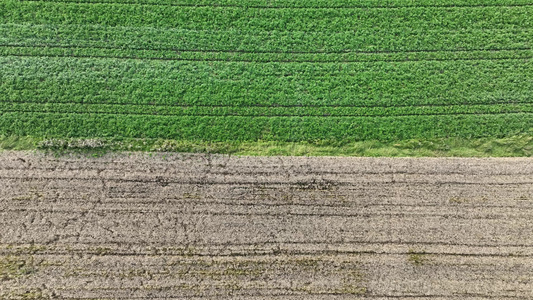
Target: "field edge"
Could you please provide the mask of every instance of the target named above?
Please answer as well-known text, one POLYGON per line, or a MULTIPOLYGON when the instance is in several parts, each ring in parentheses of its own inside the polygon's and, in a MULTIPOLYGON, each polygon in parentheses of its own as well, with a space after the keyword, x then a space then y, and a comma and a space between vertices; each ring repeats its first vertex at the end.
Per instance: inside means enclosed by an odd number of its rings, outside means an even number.
POLYGON ((103 138, 81 139, 77 138, 65 139, 50 139, 28 136, 0 136, 0 150, 33 150, 57 154, 80 153, 95 155, 111 152, 136 151, 145 152, 174 152, 227 154, 241 156, 345 156, 368 157, 529 157, 533 156, 533 132, 524 134, 502 138, 494 138, 490 137, 470 139, 460 138, 413 139, 389 142, 383 142, 374 140, 349 142, 326 141, 304 142, 250 141, 211 142, 182 140, 153 139, 103 138))

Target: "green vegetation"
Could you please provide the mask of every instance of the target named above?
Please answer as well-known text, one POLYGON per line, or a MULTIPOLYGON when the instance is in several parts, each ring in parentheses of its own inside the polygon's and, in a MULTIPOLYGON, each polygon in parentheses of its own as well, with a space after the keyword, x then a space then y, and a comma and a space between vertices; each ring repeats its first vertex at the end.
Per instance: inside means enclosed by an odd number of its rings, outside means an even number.
POLYGON ((273 1, 245 0, 90 0, 24 1, 7 0, 0 3, 0 143, 1 149, 66 148, 85 149, 206 152, 263 155, 468 156, 530 156, 533 121, 533 0, 391 0, 279 0, 273 1), (41 143, 51 139, 66 141, 66 146, 41 143))
POLYGON ((0 258, 0 281, 9 280, 22 276, 28 275, 37 272, 33 264, 33 257, 25 258, 17 256, 5 256, 0 258))
POLYGON ((12 292, 8 294, 3 294, 5 295, 0 294, 1 299, 12 300, 47 300, 52 298, 45 293, 44 294, 42 289, 36 288, 38 289, 30 289, 12 292))
POLYGON ((341 143, 330 141, 306 142, 283 142, 265 141, 243 142, 207 142, 155 139, 126 139, 122 138, 94 139, 48 139, 28 137, 21 138, 15 137, 0 137, 0 150, 41 150, 58 154, 75 153, 101 155, 111 151, 179 152, 228 154, 233 155, 269 156, 273 155, 312 156, 364 156, 381 157, 385 156, 406 157, 440 157, 444 156, 455 157, 520 157, 533 155, 533 135, 522 135, 500 139, 492 138, 470 139, 447 138, 424 140, 408 140, 392 142, 368 141, 341 143))
POLYGON ((409 254, 408 261, 417 266, 422 265, 425 263, 427 259, 424 251, 415 251, 414 249, 410 249, 409 252, 409 254))

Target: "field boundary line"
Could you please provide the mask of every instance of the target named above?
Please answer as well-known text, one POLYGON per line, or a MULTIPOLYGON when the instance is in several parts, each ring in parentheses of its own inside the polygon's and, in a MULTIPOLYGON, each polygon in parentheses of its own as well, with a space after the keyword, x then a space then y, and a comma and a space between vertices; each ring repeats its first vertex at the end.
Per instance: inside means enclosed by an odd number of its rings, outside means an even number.
MULTIPOLYGON (((444 175, 448 176, 455 175, 475 175, 475 172, 472 173, 451 171, 444 174, 437 172, 428 172, 392 171, 385 171, 381 172, 371 171, 317 171, 309 170, 305 172, 305 174, 322 175, 444 175)), ((92 167, 82 167, 78 168, 69 166, 69 167, 42 168, 34 165, 30 167, 24 167, 20 168, 14 167, 0 167, 0 170, 27 170, 31 171, 35 170, 44 171, 64 171, 97 170, 103 167, 99 165, 95 166, 94 165, 99 163, 103 165, 109 164, 102 162, 94 162, 92 167)), ((227 175, 231 174, 252 175, 262 176, 277 175, 283 174, 282 172, 276 171, 269 172, 263 171, 244 171, 240 172, 220 171, 215 171, 210 169, 209 174, 214 175, 227 175)), ((139 164, 132 168, 132 166, 124 162, 122 163, 114 161, 113 164, 118 165, 123 165, 123 167, 117 168, 105 167, 106 170, 113 171, 119 171, 124 168, 136 171, 135 167, 143 166, 139 164)), ((514 173, 493 173, 485 174, 488 176, 505 176, 528 175, 532 174, 529 172, 518 172, 514 173)), ((331 184, 331 181, 326 180, 322 181, 316 181, 308 183, 308 185, 320 187, 322 185, 331 184)), ((160 163, 156 165, 169 166, 179 168, 181 164, 170 162, 165 163, 160 163)), ((70 163, 80 162, 79 160, 47 160, 51 162, 70 163)), ((173 174, 190 174, 191 170, 185 170, 183 171, 173 171, 173 174)), ((228 198, 219 197, 219 199, 223 199, 227 200, 228 198)))

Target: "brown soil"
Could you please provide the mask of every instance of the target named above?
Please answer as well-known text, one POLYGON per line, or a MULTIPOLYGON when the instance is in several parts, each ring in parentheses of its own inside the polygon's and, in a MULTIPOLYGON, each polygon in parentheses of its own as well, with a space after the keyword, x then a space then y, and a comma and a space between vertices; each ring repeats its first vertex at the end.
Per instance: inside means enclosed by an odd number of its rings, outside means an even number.
POLYGON ((171 154, 150 156, 145 154, 114 154, 99 158, 67 157, 60 158, 24 152, 2 152, 0 159, 0 299, 453 299, 533 299, 533 159, 442 159, 241 157, 171 154))

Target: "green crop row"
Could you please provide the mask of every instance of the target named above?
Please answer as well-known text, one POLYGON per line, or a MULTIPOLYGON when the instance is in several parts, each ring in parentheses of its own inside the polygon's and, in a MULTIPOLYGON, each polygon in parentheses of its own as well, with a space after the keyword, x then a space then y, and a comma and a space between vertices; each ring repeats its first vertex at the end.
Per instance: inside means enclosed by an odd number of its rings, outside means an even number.
MULTIPOLYGON (((394 91, 382 92, 386 87, 374 90, 369 87, 354 87, 338 85, 335 90, 329 91, 323 85, 317 84, 306 89, 293 85, 280 82, 273 89, 268 88, 268 80, 262 83, 263 87, 254 84, 253 90, 245 90, 234 87, 238 85, 194 86, 187 86, 187 83, 177 83, 173 86, 172 81, 148 82, 125 84, 109 82, 84 82, 72 84, 57 84, 58 81, 44 81, 35 84, 44 88, 34 89, 20 89, 7 83, 0 85, 0 101, 45 103, 49 102, 68 103, 135 105, 182 106, 265 106, 269 107, 282 106, 342 106, 387 107, 431 105, 462 105, 504 103, 512 104, 533 102, 530 91, 525 88, 518 90, 508 84, 502 87, 488 87, 484 91, 482 84, 462 84, 448 91, 444 85, 435 85, 415 90, 405 88, 394 91), (461 94, 461 85, 471 89, 461 94), (290 91, 292 86, 299 89, 290 91), (47 90, 46 85, 51 86, 47 90)), ((394 82, 381 82, 394 89, 394 82)))
MULTIPOLYGON (((511 89, 506 93, 501 91, 491 94, 487 92, 476 95, 469 95, 446 98, 444 97, 424 98, 426 93, 409 93, 405 95, 388 95, 382 98, 377 98, 367 94, 359 94, 354 97, 343 93, 344 98, 320 100, 304 98, 303 93, 283 94, 279 93, 275 94, 259 91, 250 94, 248 98, 244 98, 239 94, 233 95, 229 92, 221 93, 209 97, 208 92, 214 90, 201 91, 194 89, 185 96, 181 98, 177 96, 168 97, 140 92, 136 93, 121 94, 120 89, 113 93, 108 92, 99 94, 97 89, 92 89, 85 93, 83 89, 71 90, 64 86, 59 86, 53 90, 30 90, 19 92, 10 90, 0 96, 0 101, 21 103, 27 101, 44 104, 49 102, 58 103, 98 104, 125 105, 179 106, 183 107, 206 106, 255 107, 348 107, 352 106, 369 107, 439 106, 454 105, 477 105, 533 103, 531 95, 524 92, 520 93, 511 89), (61 93, 61 88, 68 90, 61 93)), ((8 90, 3 88, 2 92, 8 90)))
POLYGON ((290 80, 311 78, 316 79, 346 80, 345 78, 356 78, 361 86, 393 78, 404 81, 403 85, 418 81, 433 81, 436 76, 443 82, 450 80, 450 76, 456 76, 454 84, 460 84, 464 80, 476 82, 488 77, 488 81, 511 76, 515 79, 523 78, 526 82, 530 82, 533 69, 533 62, 529 60, 519 60, 441 61, 372 62, 350 63, 326 63, 322 64, 306 63, 275 63, 253 64, 238 62, 196 62, 101 59, 66 57, 28 57, 6 56, 0 58, 1 75, 14 80, 21 79, 71 78, 73 82, 83 80, 91 81, 106 80, 144 80, 164 78, 177 81, 204 80, 211 78, 220 81, 251 81, 262 80, 266 77, 290 80), (475 75, 479 77, 470 78, 475 75))
POLYGON ((9 112, 36 112, 92 114, 131 115, 202 116, 222 116, 259 117, 263 116, 280 117, 300 116, 337 117, 376 117, 422 115, 500 114, 517 113, 533 113, 533 103, 519 104, 468 105, 432 106, 377 107, 231 107, 227 106, 223 107, 194 106, 190 107, 166 106, 134 105, 79 104, 69 103, 53 103, 39 104, 28 102, 23 103, 11 102, 0 102, 0 111, 9 112))
POLYGON ((47 45, 37 46, 6 45, 8 46, 0 46, 0 55, 7 56, 11 55, 30 56, 72 57, 101 58, 146 59, 192 61, 233 61, 254 63, 275 62, 309 62, 313 63, 336 62, 394 62, 435 60, 439 61, 476 60, 521 59, 533 59, 533 49, 517 50, 507 50, 493 51, 489 50, 477 51, 432 51, 410 52, 370 53, 359 53, 355 52, 347 53, 263 53, 233 52, 215 52, 163 50, 141 50, 105 48, 83 48, 82 45, 71 47, 56 47, 47 45))
POLYGON ((5 101, 45 103, 49 101, 62 103, 123 104, 149 105, 216 106, 385 106, 482 104, 495 103, 518 103, 533 102, 531 95, 533 88, 533 62, 517 60, 459 62, 352 63, 348 64, 279 63, 255 65, 243 63, 201 62, 176 62, 97 59, 2 57, 0 61, 0 101, 5 101))
POLYGON ((162 138, 184 140, 230 141, 313 141, 320 140, 351 141, 375 139, 384 141, 415 138, 458 137, 500 137, 521 132, 533 123, 533 114, 460 115, 434 116, 412 116, 373 118, 357 117, 332 117, 328 118, 316 117, 229 117, 141 116, 123 115, 32 113, 4 112, 0 120, 0 132, 6 135, 53 137, 67 138, 72 137, 111 137, 116 136, 136 138, 162 138))
POLYGON ((151 27, 203 30, 234 29, 248 31, 311 31, 340 32, 376 29, 384 30, 395 29, 435 30, 486 29, 531 28, 533 19, 533 6, 503 7, 478 7, 474 8, 456 7, 442 8, 428 7, 402 8, 387 10, 377 8, 345 9, 285 9, 279 10, 249 9, 226 7, 179 7, 111 4, 88 4, 14 1, 10 0, 0 2, 0 18, 5 23, 22 23, 68 25, 77 24, 98 24, 106 26, 151 27))
MULTIPOLYGON (((150 28, 108 27, 80 25, 52 26, 48 25, 4 24, 0 26, 0 45, 17 45, 27 47, 79 47, 90 48, 142 50, 162 52, 161 56, 168 56, 167 51, 176 55, 176 51, 241 52, 246 52, 242 59, 254 59, 255 55, 265 52, 276 53, 285 52, 282 58, 287 59, 303 57, 309 59, 309 53, 320 52, 332 53, 355 52, 414 52, 435 51, 439 53, 458 50, 462 56, 467 50, 522 49, 530 49, 533 45, 533 32, 529 30, 489 30, 453 31, 432 31, 428 32, 397 30, 385 31, 373 30, 353 32, 332 33, 312 32, 259 32, 219 31, 168 30, 150 28)), ((330 55, 323 56, 328 59, 354 59, 347 56, 330 55)))

